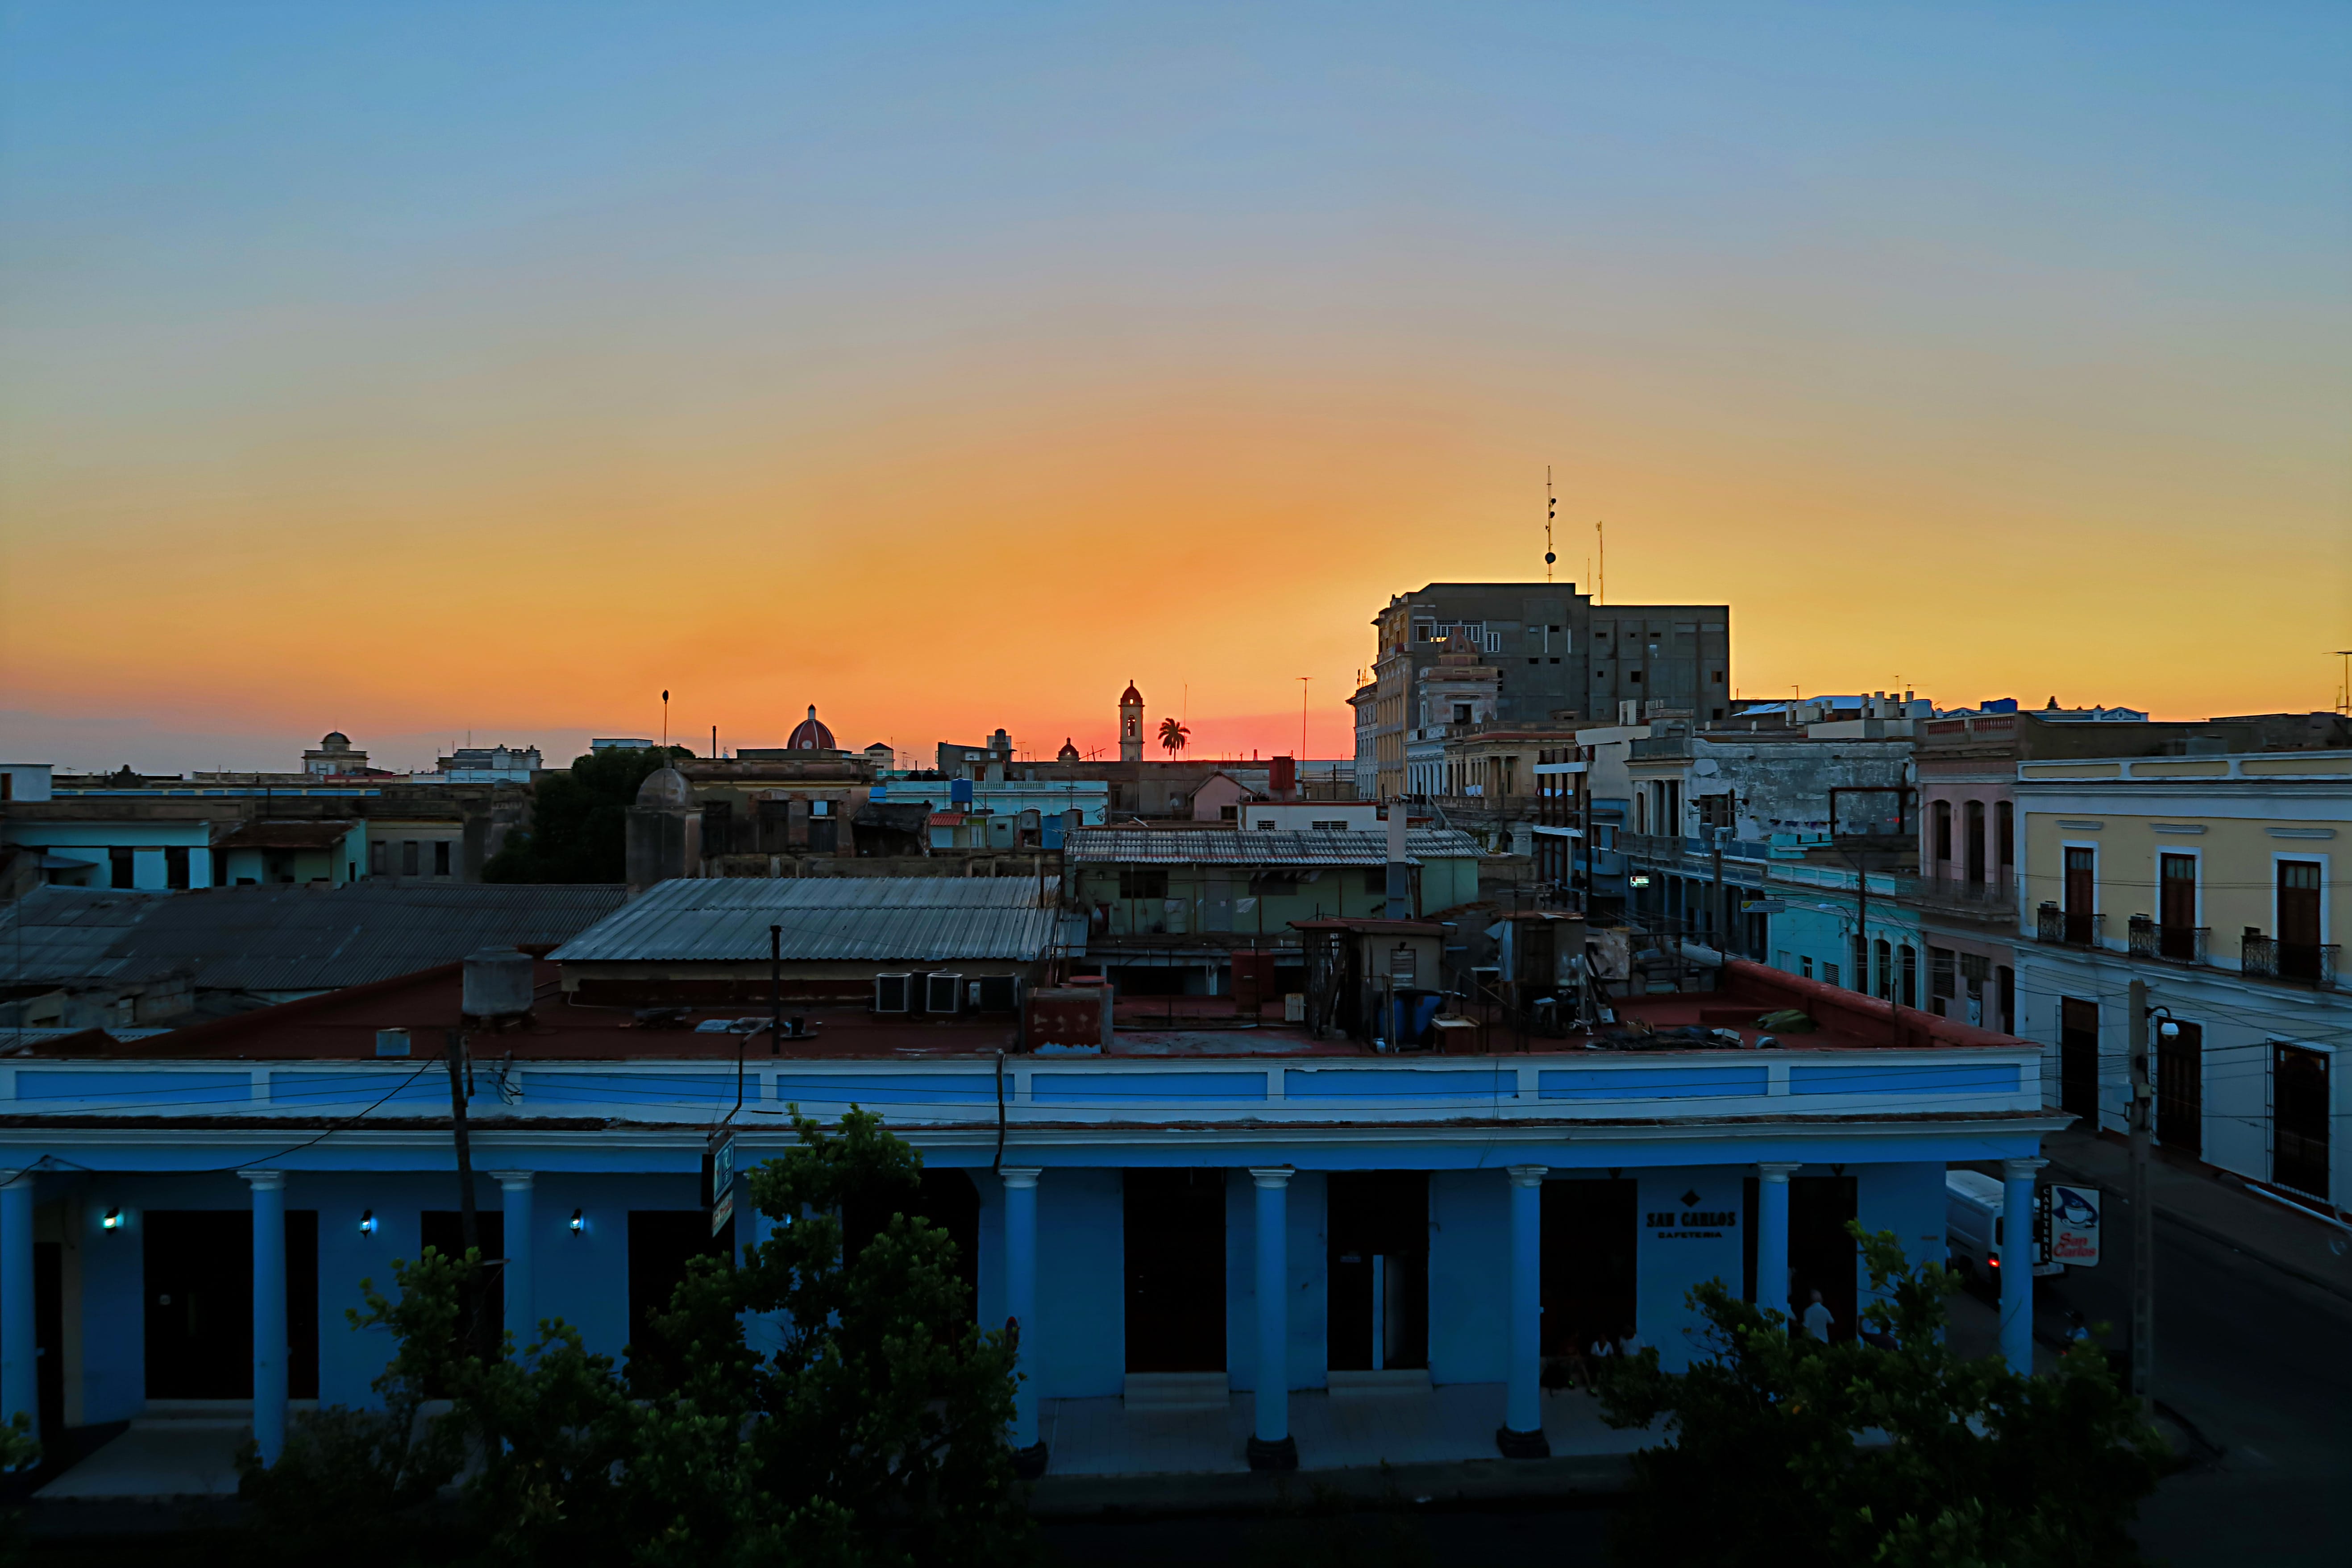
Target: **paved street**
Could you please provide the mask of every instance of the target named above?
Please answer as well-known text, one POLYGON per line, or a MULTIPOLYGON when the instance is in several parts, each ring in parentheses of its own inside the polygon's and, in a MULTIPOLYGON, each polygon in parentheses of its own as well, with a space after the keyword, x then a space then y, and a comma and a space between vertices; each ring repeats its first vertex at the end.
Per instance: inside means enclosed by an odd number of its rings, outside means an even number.
MULTIPOLYGON (((2157 1226, 2156 1386, 2158 1399, 2182 1414, 2221 1449, 2221 1454, 2168 1481, 2143 1511, 2142 1539, 2150 1557, 2179 1565, 2341 1563, 2352 1522, 2352 1301, 2284 1272, 2248 1254, 2170 1221, 2159 1206, 2157 1226)), ((2118 1194, 2108 1197, 2106 1260, 2095 1270, 2072 1270, 2047 1293, 2128 1334, 2128 1207, 2118 1194)), ((2324 1228, 2308 1223, 2315 1242, 2297 1256, 2298 1265, 2324 1279, 2328 1268, 2352 1281, 2352 1261, 2326 1249, 2324 1228)), ((2265 1200, 2231 1193, 2252 1215, 2265 1200)))

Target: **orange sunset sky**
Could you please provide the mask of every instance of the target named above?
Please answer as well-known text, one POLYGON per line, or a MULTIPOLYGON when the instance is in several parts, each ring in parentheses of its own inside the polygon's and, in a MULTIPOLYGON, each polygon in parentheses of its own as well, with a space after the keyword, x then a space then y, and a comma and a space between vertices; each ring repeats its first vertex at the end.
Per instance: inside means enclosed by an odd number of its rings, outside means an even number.
POLYGON ((2167 716, 2331 706, 2352 618, 2352 225, 2346 205, 2352 28, 2340 8, 1989 8, 1958 16, 1736 6, 1654 19, 1578 7, 883 9, 814 19, 768 8, 274 10, 27 6, 6 21, 0 459, 0 753, 76 767, 281 767, 331 727, 398 767, 470 735, 572 755, 590 735, 654 735, 668 687, 674 738, 773 746, 812 701, 849 747, 1013 734, 1024 749, 1110 746, 1122 684, 1190 721, 1196 755, 1296 748, 1305 674, 1310 754, 1349 755, 1348 695, 1388 595, 1435 580, 1540 579, 1545 466, 1560 494, 1559 579, 1585 582, 1594 518, 1607 519, 1610 601, 1730 602, 1741 695, 1908 686, 1947 706, 2002 695, 2142 706, 2167 716))

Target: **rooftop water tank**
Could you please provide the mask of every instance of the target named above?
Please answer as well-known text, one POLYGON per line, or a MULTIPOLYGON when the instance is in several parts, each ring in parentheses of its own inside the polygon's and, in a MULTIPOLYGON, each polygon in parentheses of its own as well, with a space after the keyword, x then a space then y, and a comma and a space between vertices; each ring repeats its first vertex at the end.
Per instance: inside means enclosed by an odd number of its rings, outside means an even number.
POLYGON ((468 1019, 514 1018, 530 1013, 533 1003, 533 961, 530 956, 512 948, 484 948, 468 955, 464 961, 462 1011, 468 1019))

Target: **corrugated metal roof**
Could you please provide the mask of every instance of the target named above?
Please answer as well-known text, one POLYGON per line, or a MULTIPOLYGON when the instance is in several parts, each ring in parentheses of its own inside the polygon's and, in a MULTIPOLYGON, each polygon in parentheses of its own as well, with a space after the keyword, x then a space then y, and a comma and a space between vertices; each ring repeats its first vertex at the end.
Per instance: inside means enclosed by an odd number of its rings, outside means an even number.
MULTIPOLYGON (((1080 830, 1066 838, 1065 855, 1072 863, 1294 865, 1373 866, 1387 863, 1387 834, 1326 830, 1257 831, 1209 830, 1180 831, 1107 828, 1080 830)), ((1431 858, 1475 858, 1482 852, 1471 836, 1455 830, 1416 829, 1407 831, 1408 860, 1414 864, 1431 858)))
POLYGON ((782 925, 782 954, 785 961, 918 962, 992 959, 1034 962, 1053 939, 1056 915, 1055 884, 1025 877, 846 878, 686 879, 665 882, 550 955, 556 962, 739 962, 769 957, 771 925, 782 925))
POLYGON ((192 975, 199 988, 272 992, 328 990, 389 978, 450 963, 484 946, 554 945, 572 937, 623 904, 626 890, 615 884, 402 884, 362 882, 334 888, 270 885, 163 894, 49 887, 0 908, 0 974, 14 983, 135 984, 175 974, 192 975))

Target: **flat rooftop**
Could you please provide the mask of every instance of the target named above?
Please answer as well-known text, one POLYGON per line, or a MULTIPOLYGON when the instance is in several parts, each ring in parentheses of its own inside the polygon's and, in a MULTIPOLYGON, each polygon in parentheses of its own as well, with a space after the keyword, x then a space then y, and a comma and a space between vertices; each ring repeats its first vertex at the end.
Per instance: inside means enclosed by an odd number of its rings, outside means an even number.
MULTIPOLYGON (((535 1011, 508 1027, 467 1029, 476 1061, 734 1061, 739 1050, 755 1057, 830 1061, 979 1056, 1016 1050, 1016 1019, 1005 1014, 936 1018, 875 1013, 860 1001, 786 1003, 783 1018, 802 1019, 811 1031, 772 1052, 765 1010, 741 1005, 659 1009, 572 1003, 562 993, 559 966, 543 959, 535 963, 535 1011)), ((1446 1031, 1460 1054, 1650 1053, 1756 1050, 1764 1036, 1804 1051, 2019 1047, 2016 1039, 1735 959, 1721 970, 1717 989, 1612 1000, 1614 1022, 1559 1036, 1523 1030, 1500 1019, 1446 1031), (1812 1019, 1811 1029, 1766 1029, 1760 1019, 1789 1009, 1812 1019)), ((16 1053, 48 1058, 139 1060, 374 1060, 379 1030, 407 1029, 415 1058, 431 1058, 460 1017, 463 966, 452 965, 182 1029, 120 1041, 98 1029, 17 1044, 16 1053)), ((1116 1003, 1110 1058, 1371 1056, 1370 1048, 1353 1040, 1316 1040, 1301 1027, 1279 1022, 1280 1002, 1269 1000, 1260 1019, 1241 1015, 1231 997, 1122 997, 1116 1003)))

